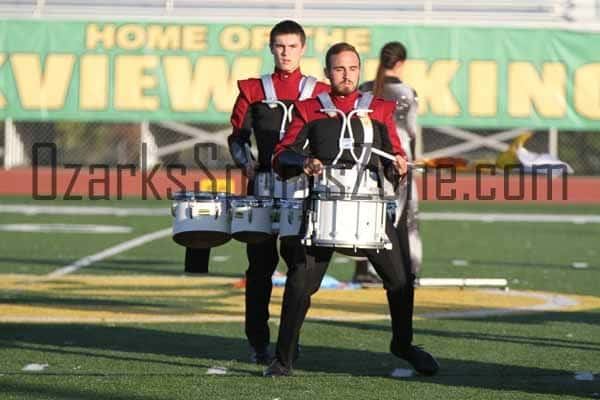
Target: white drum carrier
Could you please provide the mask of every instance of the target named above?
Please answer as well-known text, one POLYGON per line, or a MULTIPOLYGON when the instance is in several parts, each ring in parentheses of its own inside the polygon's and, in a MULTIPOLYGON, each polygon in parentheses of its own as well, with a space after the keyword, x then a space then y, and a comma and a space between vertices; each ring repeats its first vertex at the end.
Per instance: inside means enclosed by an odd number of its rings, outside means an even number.
POLYGON ((173 240, 180 245, 191 248, 207 248, 220 246, 231 239, 230 228, 230 216, 226 193, 194 192, 179 192, 174 194, 171 210, 173 217, 173 240))
POLYGON ((391 243, 385 232, 388 203, 385 199, 377 174, 366 169, 372 151, 373 131, 372 122, 367 116, 372 97, 369 93, 363 94, 355 108, 347 115, 335 107, 328 94, 322 93, 318 97, 324 108, 320 110, 331 116, 338 114, 342 117, 342 126, 339 141, 339 151, 331 165, 325 168, 322 175, 314 179, 308 210, 307 230, 302 244, 336 248, 340 252, 353 254, 358 249, 391 249, 391 243), (353 115, 358 115, 364 132, 364 144, 361 154, 358 158, 354 151, 354 136, 350 122, 353 115), (355 162, 354 167, 350 169, 338 168, 337 164, 342 154, 346 150, 350 152, 355 162), (347 130, 348 136, 344 135, 347 130))

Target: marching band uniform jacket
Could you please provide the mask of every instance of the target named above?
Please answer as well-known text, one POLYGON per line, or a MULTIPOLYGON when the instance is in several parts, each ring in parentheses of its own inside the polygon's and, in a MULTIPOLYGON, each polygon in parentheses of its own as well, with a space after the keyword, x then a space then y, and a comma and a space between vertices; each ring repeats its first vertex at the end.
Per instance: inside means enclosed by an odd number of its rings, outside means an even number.
MULTIPOLYGON (((284 116, 284 111, 282 107, 271 107, 263 102, 267 97, 261 79, 253 78, 238 81, 239 93, 232 112, 231 121, 233 132, 228 138, 229 147, 233 159, 240 168, 245 166, 250 162, 244 145, 250 145, 250 135, 254 132, 257 145, 259 166, 258 171, 271 171, 271 159, 276 145, 280 139, 280 129, 282 120, 284 116)), ((276 69, 271 77, 277 99, 289 106, 298 99, 307 80, 298 69, 290 73, 276 69)), ((317 81, 310 96, 329 90, 329 85, 317 81)))
MULTIPOLYGON (((277 146, 273 158, 273 169, 284 179, 302 173, 302 165, 307 156, 319 159, 325 165, 331 165, 339 151, 339 140, 341 132, 342 120, 339 116, 333 114, 329 115, 321 110, 325 107, 318 98, 314 98, 295 103, 294 116, 283 139, 277 146)), ((373 111, 368 114, 373 126, 373 139, 372 146, 391 154, 405 156, 397 134, 394 120, 395 102, 374 98, 368 108, 373 111)), ((345 96, 330 94, 334 106, 346 114, 354 109, 361 93, 357 91, 345 96)), ((354 149, 356 154, 360 154, 364 144, 364 134, 362 125, 357 115, 350 120, 354 138, 354 149)), ((378 171, 380 161, 386 169, 386 175, 389 180, 393 169, 391 161, 372 153, 367 165, 368 169, 378 171)), ((349 151, 343 151, 338 163, 350 168, 355 162, 349 151)))

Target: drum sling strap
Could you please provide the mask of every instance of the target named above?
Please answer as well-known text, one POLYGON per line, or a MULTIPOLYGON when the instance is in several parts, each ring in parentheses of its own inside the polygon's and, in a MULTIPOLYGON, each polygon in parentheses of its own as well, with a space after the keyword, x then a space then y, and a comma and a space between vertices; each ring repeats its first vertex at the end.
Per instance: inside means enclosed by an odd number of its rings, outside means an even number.
MULTIPOLYGON (((261 76, 261 81, 265 97, 263 102, 273 109, 279 106, 283 109, 283 117, 281 123, 279 132, 280 134, 279 140, 281 140, 285 132, 286 123, 291 122, 293 107, 293 103, 288 107, 285 103, 277 99, 277 98, 271 74, 266 74, 261 76)), ((303 76, 300 82, 299 88, 300 92, 298 100, 304 100, 312 97, 312 94, 316 86, 317 80, 315 77, 309 76, 303 76)))
POLYGON ((353 193, 357 193, 359 184, 364 174, 373 149, 373 126, 368 114, 374 110, 369 109, 374 97, 370 92, 362 93, 355 106, 347 115, 342 111, 336 108, 329 94, 322 92, 317 96, 323 107, 320 111, 326 113, 332 117, 340 114, 342 120, 342 124, 338 144, 339 151, 331 165, 336 165, 344 151, 349 151, 352 157, 358 166, 359 170, 353 193), (356 114, 363 128, 363 146, 361 155, 357 158, 354 148, 354 133, 351 124, 351 118, 356 114))

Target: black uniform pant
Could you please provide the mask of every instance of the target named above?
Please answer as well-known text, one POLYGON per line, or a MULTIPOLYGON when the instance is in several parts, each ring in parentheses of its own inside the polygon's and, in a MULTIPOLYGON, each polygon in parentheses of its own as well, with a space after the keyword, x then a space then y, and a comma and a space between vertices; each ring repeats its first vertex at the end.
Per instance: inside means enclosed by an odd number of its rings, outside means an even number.
MULTIPOLYGON (((245 309, 245 332, 251 346, 256 349, 263 349, 270 344, 270 332, 268 324, 269 316, 269 306, 272 289, 272 276, 278 264, 279 258, 277 248, 277 236, 275 235, 269 239, 257 244, 248 244, 246 249, 249 265, 246 274, 245 309)), ((302 247, 299 240, 288 240, 280 242, 280 254, 288 266, 293 265, 294 254, 301 251, 302 247)))
POLYGON ((185 267, 184 271, 187 273, 208 273, 208 269, 210 256, 210 248, 195 249, 193 248, 186 248, 185 259, 185 267))
MULTIPOLYGON (((264 241, 256 244, 247 244, 246 251, 249 264, 245 274, 246 278, 245 303, 245 332, 251 346, 260 351, 270 344, 270 330, 268 324, 269 316, 269 306, 272 290, 272 276, 279 262, 279 257, 277 247, 277 236, 275 235, 264 241)), ((208 271, 210 249, 194 249, 186 248, 185 272, 199 273, 208 271)), ((299 239, 281 241, 280 248, 281 255, 288 266, 294 265, 294 254, 301 254, 303 250, 299 239)))
MULTIPOLYGON (((285 288, 276 354, 278 359, 284 366, 291 368, 296 344, 299 336, 300 330, 311 302, 311 297, 319 288, 334 250, 327 247, 310 246, 301 251, 294 253, 295 265, 289 269, 285 288)), ((400 245, 399 238, 404 235, 393 227, 392 221, 388 219, 386 226, 386 232, 392 244, 392 250, 361 250, 362 255, 368 258, 384 282, 392 323, 392 344, 395 349, 401 350, 410 346, 413 336, 412 322, 414 301, 414 276, 411 272, 409 253, 403 250, 404 246, 400 245)))

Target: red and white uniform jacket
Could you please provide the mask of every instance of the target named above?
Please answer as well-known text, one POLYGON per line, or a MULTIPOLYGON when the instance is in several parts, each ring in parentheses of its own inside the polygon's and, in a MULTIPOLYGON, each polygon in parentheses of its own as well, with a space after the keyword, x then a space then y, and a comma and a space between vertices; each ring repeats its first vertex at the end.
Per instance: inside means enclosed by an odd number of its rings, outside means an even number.
MULTIPOLYGON (((327 105, 322 103, 321 99, 313 98, 295 103, 294 116, 283 138, 276 147, 273 159, 273 168, 284 180, 302 172, 302 165, 305 158, 310 157, 319 159, 324 165, 331 165, 339 153, 340 149, 340 138, 343 121, 340 115, 323 112, 327 105)), ((405 156, 397 134, 394 120, 395 102, 374 97, 368 108, 373 111, 367 114, 373 128, 372 146, 389 154, 405 156)), ((361 93, 356 91, 348 95, 341 96, 330 93, 330 97, 336 109, 343 111, 346 115, 355 108, 360 99, 361 93)), ((355 153, 360 154, 365 144, 363 124, 360 123, 358 114, 348 120, 353 132, 355 153)), ((375 154, 371 154, 366 167, 371 170, 378 170, 381 163, 388 171, 392 166, 392 162, 375 154)), ((356 163, 349 151, 343 151, 336 164, 350 167, 356 163)))
POLYGON ((329 90, 329 86, 321 82, 317 82, 315 78, 302 75, 299 69, 289 73, 276 69, 273 74, 257 78, 238 81, 239 93, 232 112, 231 121, 234 130, 228 139, 231 155, 238 166, 243 167, 250 161, 246 146, 250 146, 250 135, 254 132, 258 150, 259 171, 270 171, 273 152, 283 133, 291 115, 290 106, 300 98, 308 98, 329 90))

